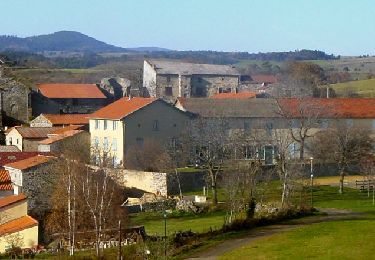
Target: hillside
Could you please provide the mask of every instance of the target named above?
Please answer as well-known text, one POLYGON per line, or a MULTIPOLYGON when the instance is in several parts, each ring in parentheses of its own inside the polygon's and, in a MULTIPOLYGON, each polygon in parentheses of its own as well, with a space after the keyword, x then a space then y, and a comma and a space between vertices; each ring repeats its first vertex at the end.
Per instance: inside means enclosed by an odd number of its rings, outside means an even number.
POLYGON ((370 97, 375 98, 375 79, 369 79, 365 80, 361 80, 345 82, 346 83, 331 84, 331 86, 335 91, 338 96, 351 96, 370 97))
POLYGON ((60 31, 51 34, 35 36, 23 38, 12 36, 0 36, 0 51, 12 51, 35 52, 55 51, 74 52, 123 52, 127 50, 125 48, 117 47, 95 39, 79 32, 69 31, 60 31))

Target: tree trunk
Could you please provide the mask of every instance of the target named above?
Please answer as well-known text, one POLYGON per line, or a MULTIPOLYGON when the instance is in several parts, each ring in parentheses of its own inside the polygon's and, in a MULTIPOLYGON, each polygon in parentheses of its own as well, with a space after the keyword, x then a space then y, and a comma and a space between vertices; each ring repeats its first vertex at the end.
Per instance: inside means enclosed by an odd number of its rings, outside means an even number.
POLYGON ((344 182, 345 170, 343 166, 340 171, 340 180, 339 189, 339 193, 342 194, 344 190, 344 182))
POLYGON ((300 160, 303 160, 304 158, 304 140, 301 140, 300 145, 300 160))

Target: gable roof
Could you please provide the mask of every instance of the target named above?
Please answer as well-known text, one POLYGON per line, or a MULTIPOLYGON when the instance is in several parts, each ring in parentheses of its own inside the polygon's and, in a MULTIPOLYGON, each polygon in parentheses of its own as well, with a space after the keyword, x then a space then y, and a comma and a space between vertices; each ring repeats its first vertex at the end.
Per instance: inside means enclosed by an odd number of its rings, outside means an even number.
POLYGON ((183 110, 199 115, 203 117, 231 117, 254 118, 270 118, 281 117, 278 113, 278 106, 276 100, 274 99, 259 98, 259 99, 254 98, 244 99, 221 99, 199 98, 178 98, 176 106, 181 106, 183 110))
POLYGON ((29 158, 35 156, 39 154, 43 154, 44 153, 32 152, 0 152, 0 167, 2 167, 7 164, 15 162, 29 158))
POLYGON ((81 125, 88 124, 89 122, 89 118, 90 114, 42 114, 37 117, 43 117, 47 119, 51 124, 56 125, 81 125))
POLYGON ((0 236, 2 236, 6 234, 10 234, 33 227, 38 225, 38 221, 31 217, 27 215, 22 217, 5 223, 1 225, 0 226, 0 236))
POLYGON ((362 118, 375 119, 375 98, 308 98, 282 98, 277 100, 279 105, 282 111, 288 115, 298 118, 302 114, 298 111, 304 106, 310 106, 309 111, 318 110, 317 115, 315 116, 322 118, 362 118))
POLYGON ((100 109, 91 115, 90 118, 109 119, 119 120, 146 106, 152 103, 158 99, 154 98, 144 98, 136 97, 132 98, 124 97, 112 103, 107 106, 100 109))
POLYGON ((54 143, 62 140, 73 136, 75 135, 83 132, 83 130, 68 130, 63 133, 55 135, 50 136, 50 137, 39 142, 39 144, 46 145, 54 143))
POLYGON ((144 62, 146 62, 153 67, 157 74, 169 74, 174 75, 178 74, 185 75, 229 75, 239 76, 240 74, 234 67, 227 65, 202 64, 194 63, 181 62, 161 60, 148 60, 144 62))
POLYGON ((9 131, 6 132, 6 134, 8 134, 14 129, 19 132, 19 133, 23 138, 34 139, 47 138, 48 136, 48 134, 50 134, 60 128, 56 127, 31 127, 15 126, 17 127, 10 128, 9 131))
POLYGON ((22 193, 18 195, 12 195, 0 198, 0 208, 2 208, 10 205, 21 201, 26 200, 26 196, 22 193))
POLYGON ((272 84, 277 83, 277 79, 274 75, 270 75, 261 74, 257 75, 251 75, 252 82, 257 83, 263 83, 272 84))
POLYGON ((11 163, 4 165, 4 167, 15 168, 13 169, 23 170, 31 168, 45 163, 51 160, 53 158, 49 156, 39 155, 35 155, 37 156, 30 157, 26 159, 11 163))
POLYGON ((76 84, 56 83, 52 84, 51 82, 47 84, 37 84, 38 92, 44 96, 50 98, 55 98, 59 99, 60 98, 64 99, 65 98, 88 99, 105 99, 106 97, 101 91, 96 84, 76 84))
POLYGON ((48 133, 48 137, 55 135, 65 134, 63 133, 74 130, 79 130, 83 129, 84 125, 68 125, 70 126, 61 127, 55 130, 49 134, 48 133))
POLYGON ((215 94, 208 98, 217 99, 241 99, 252 98, 256 97, 256 93, 255 92, 251 92, 247 91, 246 92, 232 93, 221 93, 215 94))

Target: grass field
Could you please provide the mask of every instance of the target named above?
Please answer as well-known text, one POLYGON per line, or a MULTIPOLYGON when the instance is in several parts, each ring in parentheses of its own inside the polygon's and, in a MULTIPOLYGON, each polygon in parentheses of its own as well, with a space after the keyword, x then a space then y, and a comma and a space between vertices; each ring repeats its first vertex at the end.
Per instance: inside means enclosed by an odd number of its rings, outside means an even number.
POLYGON ((357 93, 359 96, 364 97, 375 97, 375 79, 370 79, 366 80, 362 80, 346 82, 345 83, 331 84, 331 86, 339 96, 346 96, 351 93, 357 93))
POLYGON ((319 207, 346 209, 363 213, 362 217, 358 219, 346 220, 341 220, 319 223, 266 237, 258 239, 243 247, 225 254, 219 259, 309 259, 313 258, 318 259, 369 259, 373 258, 373 251, 375 247, 371 241, 375 241, 375 233, 371 231, 375 229, 375 206, 373 206, 371 197, 367 197, 367 193, 348 188, 344 190, 344 194, 338 194, 336 187, 326 186, 317 186, 314 190, 314 206, 319 207))

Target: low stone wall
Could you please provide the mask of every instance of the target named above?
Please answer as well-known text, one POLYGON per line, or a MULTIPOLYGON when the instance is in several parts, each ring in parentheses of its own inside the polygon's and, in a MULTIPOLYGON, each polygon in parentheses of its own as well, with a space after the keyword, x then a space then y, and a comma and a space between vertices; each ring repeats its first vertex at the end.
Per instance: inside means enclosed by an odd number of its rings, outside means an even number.
POLYGON ((164 196, 168 195, 167 192, 167 173, 155 172, 149 172, 130 170, 121 170, 120 176, 122 176, 121 181, 123 185, 129 188, 136 188, 148 192, 158 194, 164 196))

